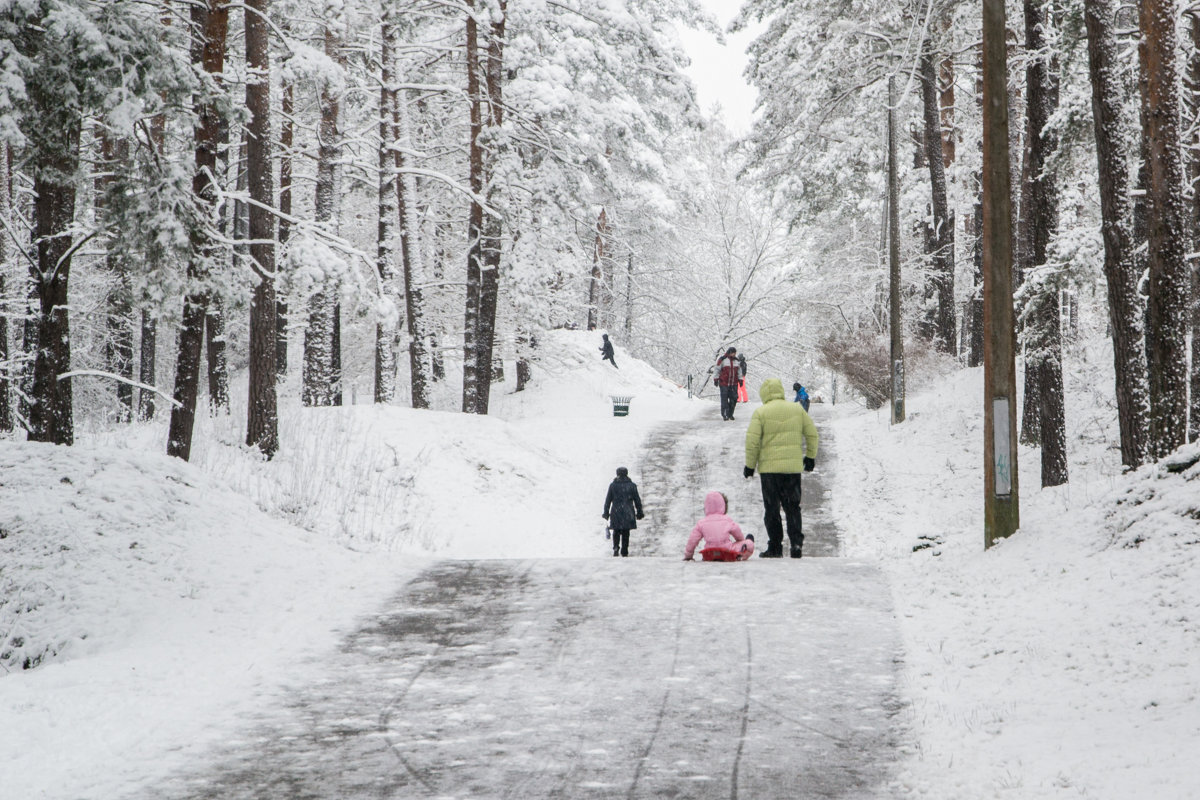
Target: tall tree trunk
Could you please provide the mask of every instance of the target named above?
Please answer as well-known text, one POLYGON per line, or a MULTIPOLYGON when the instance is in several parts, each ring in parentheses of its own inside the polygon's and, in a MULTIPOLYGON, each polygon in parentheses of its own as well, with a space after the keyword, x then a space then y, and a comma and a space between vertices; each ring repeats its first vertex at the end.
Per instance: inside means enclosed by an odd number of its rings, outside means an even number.
MULTIPOLYGON (((199 229, 192 236, 188 275, 191 285, 185 297, 178 346, 173 394, 176 405, 172 407, 167 449, 167 454, 187 460, 190 456, 199 383, 205 318, 209 300, 208 291, 198 287, 207 273, 217 247, 208 232, 199 229)), ((198 125, 196 132, 195 167, 192 190, 206 216, 211 217, 216 207, 216 187, 213 183, 217 168, 221 123, 219 106, 213 99, 204 99, 197 106, 198 125)), ((205 5, 195 4, 191 9, 193 32, 192 53, 194 62, 198 61, 219 87, 222 80, 229 7, 218 0, 208 0, 205 5)))
POLYGON ((473 196, 468 213, 466 291, 464 325, 463 399, 462 408, 464 413, 479 413, 479 400, 482 384, 487 381, 487 373, 481 372, 478 361, 479 347, 479 326, 483 261, 482 242, 483 210, 480 200, 484 185, 484 164, 481 139, 482 131, 482 105, 477 22, 474 15, 476 6, 474 0, 467 0, 466 37, 466 66, 467 98, 469 106, 469 150, 468 154, 469 186, 473 196))
POLYGON ((949 205, 946 181, 938 81, 937 59, 931 41, 926 40, 920 61, 924 115, 923 147, 925 159, 930 175, 933 218, 928 234, 933 263, 931 279, 935 308, 932 326, 935 346, 941 353, 956 353, 956 328, 954 298, 954 221, 949 205))
POLYGON ((397 115, 396 102, 396 48, 398 44, 397 16, 394 3, 384 0, 382 12, 380 49, 381 78, 379 108, 378 191, 378 207, 376 264, 380 295, 390 301, 390 310, 376 324, 374 392, 374 403, 389 403, 394 399, 396 375, 396 352, 398 345, 397 319, 400 301, 395 284, 396 230, 401 223, 397 206, 399 197, 397 165, 398 159, 398 135, 395 122, 397 115))
MULTIPOLYGON (((14 427, 11 400, 11 382, 12 370, 10 358, 8 314, 7 279, 9 269, 8 254, 8 233, 0 230, 0 432, 12 431, 14 427)), ((12 178, 8 155, 9 148, 7 144, 0 142, 0 218, 9 222, 12 208, 11 182, 12 178)))
MULTIPOLYGON (((327 278, 321 288, 309 299, 308 322, 304 338, 304 362, 302 400, 305 406, 335 406, 340 364, 336 364, 340 337, 336 329, 339 309, 336 299, 338 288, 327 278)), ((340 96, 332 86, 322 88, 320 99, 321 117, 318 136, 318 157, 314 209, 314 220, 320 224, 329 224, 333 218, 336 166, 340 153, 340 137, 339 126, 340 96)), ((324 37, 326 55, 333 60, 337 60, 341 44, 339 35, 332 26, 338 23, 337 19, 327 20, 324 37)))
MULTIPOLYGON (((156 358, 157 344, 157 322, 148 309, 143 308, 141 312, 139 356, 139 383, 147 387, 157 386, 156 358)), ((137 418, 142 421, 150 420, 154 417, 156 408, 156 393, 148 388, 139 388, 137 418)), ((153 117, 150 122, 151 144, 158 156, 163 156, 165 145, 165 116, 160 114, 153 117)), ((164 14, 164 25, 169 24, 169 17, 164 14)))
POLYGON ((588 330, 593 331, 598 327, 600 314, 601 296, 603 289, 603 263, 605 256, 604 250, 607 227, 607 220, 606 209, 601 208, 597 221, 593 255, 593 264, 589 289, 588 314, 588 330))
MULTIPOLYGON (((105 318, 106 334, 104 350, 106 370, 125 379, 116 382, 114 387, 118 405, 117 418, 118 422, 130 422, 133 418, 133 348, 132 293, 128 263, 108 243, 105 264, 110 283, 106 301, 106 313, 105 318)), ((95 202, 97 217, 103 221, 107 193, 116 173, 128 159, 128 140, 114 140, 101 131, 97 134, 101 144, 101 176, 95 180, 95 202)))
POLYGON ((1138 5, 1143 45, 1141 52, 1146 106, 1149 112, 1147 131, 1151 183, 1147 194, 1149 229, 1149 322, 1153 345, 1147 353, 1150 395, 1150 426, 1152 454, 1161 459, 1186 441, 1187 404, 1187 338, 1190 327, 1190 279, 1186 260, 1187 246, 1180 111, 1177 21, 1178 3, 1174 0, 1144 0, 1138 5))
POLYGON ((1042 487, 1061 485, 1068 480, 1062 364, 1062 336, 1060 318, 1060 288, 1056 279, 1045 274, 1050 240, 1058 221, 1057 186, 1047 167, 1058 144, 1057 135, 1047 130, 1050 118, 1058 107, 1059 85, 1057 58, 1049 52, 1048 30, 1052 23, 1046 0, 1024 0, 1026 43, 1029 60, 1026 72, 1030 183, 1029 206, 1025 216, 1028 239, 1025 248, 1027 269, 1038 273, 1027 272, 1025 285, 1029 306, 1026 316, 1026 393, 1037 392, 1042 487))
MULTIPOLYGON (((1193 9, 1188 15, 1190 35, 1192 47, 1189 66, 1189 96, 1192 131, 1190 145, 1188 184, 1192 191, 1191 220, 1193 249, 1200 249, 1200 121, 1200 43, 1200 11, 1193 9)), ((1188 442, 1200 441, 1200 262, 1191 260, 1191 358, 1189 386, 1188 442)))
MULTIPOLYGON (((141 313, 139 357, 139 382, 145 386, 155 386, 157 377, 156 359, 157 343, 157 323, 148 309, 143 309, 141 313)), ((156 397, 155 392, 145 388, 140 388, 138 400, 138 419, 142 421, 153 419, 156 409, 156 397)))
POLYGON ((248 211, 249 257, 256 280, 250 306, 249 335, 249 389, 246 445, 258 448, 269 459, 278 450, 278 425, 276 381, 278 363, 276 355, 277 313, 275 290, 275 263, 273 199, 270 124, 270 66, 268 13, 270 0, 247 0, 244 28, 248 77, 244 99, 251 116, 246 131, 246 169, 250 203, 248 211))
MULTIPOLYGON (((205 318, 205 349, 207 357, 207 376, 210 411, 214 414, 230 414, 227 356, 225 333, 226 324, 224 298, 218 293, 212 293, 205 318)), ((248 237, 247 204, 241 200, 236 200, 231 204, 223 202, 219 230, 223 236, 228 235, 228 220, 232 219, 232 236, 233 242, 231 256, 234 274, 240 275, 245 268, 248 249, 245 243, 248 237)), ((233 185, 239 194, 246 191, 246 135, 243 136, 235 159, 230 157, 231 152, 228 121, 223 121, 221 139, 220 159, 223 165, 223 174, 228 181, 230 161, 232 161, 233 185)))
POLYGON ((484 220, 481 245, 482 261, 480 280, 480 301, 477 368, 479 383, 476 413, 488 414, 490 400, 490 388, 496 372, 493 366, 502 246, 502 220, 494 213, 500 197, 495 184, 494 165, 498 162, 503 143, 504 109, 502 99, 503 69, 503 48, 506 24, 506 0, 498 0, 498 13, 494 9, 487 50, 486 67, 487 118, 486 123, 489 147, 485 177, 488 198, 493 209, 484 220))
MULTIPOLYGON (((294 107, 294 82, 286 77, 281 82, 280 162, 278 240, 280 251, 277 263, 280 267, 284 262, 284 250, 290 237, 292 206, 293 160, 294 127, 293 123, 294 107)), ((287 326, 289 309, 286 295, 276 294, 276 371, 279 378, 285 377, 288 370, 288 333, 287 326)), ((281 21, 280 26, 286 33, 291 29, 286 19, 281 21)))
MULTIPOLYGON (((34 363, 29 440, 73 445, 72 383, 70 379, 59 380, 58 376, 70 370, 71 354, 68 308, 68 286, 73 249, 73 239, 70 232, 75 212, 76 195, 75 180, 79 165, 81 125, 77 117, 67 129, 57 132, 59 148, 55 152, 39 151, 34 171, 36 262, 30 270, 38 301, 36 340, 38 344, 34 363)), ((46 102, 35 85, 28 88, 34 109, 45 108, 46 102)))
MULTIPOLYGON (((405 172, 407 161, 406 150, 412 149, 407 93, 402 91, 396 95, 394 124, 401 146, 395 152, 397 213, 400 230, 400 246, 409 356, 411 408, 428 409, 430 404, 428 383, 425 370, 428 360, 424 291, 421 285, 424 279, 423 251, 417 212, 417 188, 414 176, 405 172)), ((486 394, 484 404, 486 412, 486 394)))
MULTIPOLYGON (((973 289, 968 302, 968 311, 969 323, 967 327, 968 350, 967 363, 969 367, 978 367, 982 365, 983 355, 983 276, 982 271, 983 259, 982 222, 983 212, 982 173, 977 171, 974 175, 975 199, 972 222, 973 250, 973 289)), ((975 87, 975 97, 982 117, 983 94, 982 79, 982 63, 979 63, 975 87)), ((980 142, 980 159, 982 163, 982 142, 980 142)))

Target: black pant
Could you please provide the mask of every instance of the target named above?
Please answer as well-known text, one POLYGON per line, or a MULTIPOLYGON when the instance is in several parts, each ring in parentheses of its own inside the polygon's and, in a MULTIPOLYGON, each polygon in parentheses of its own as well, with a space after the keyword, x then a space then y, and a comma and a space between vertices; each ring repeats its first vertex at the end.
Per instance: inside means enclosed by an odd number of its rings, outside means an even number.
POLYGON ((801 473, 760 473, 760 478, 765 512, 764 522, 768 535, 767 555, 782 555, 783 526, 780 515, 780 507, 782 507, 786 521, 787 532, 791 547, 791 555, 800 556, 803 542, 801 511, 801 473))
POLYGON ((630 529, 612 529, 613 555, 628 556, 628 552, 630 529))
POLYGON ((615 364, 615 360, 612 354, 608 354, 603 356, 602 360, 609 360, 616 369, 617 365, 615 364))
POLYGON ((723 419, 733 419, 737 403, 738 390, 736 385, 728 386, 720 385, 721 411, 723 419))

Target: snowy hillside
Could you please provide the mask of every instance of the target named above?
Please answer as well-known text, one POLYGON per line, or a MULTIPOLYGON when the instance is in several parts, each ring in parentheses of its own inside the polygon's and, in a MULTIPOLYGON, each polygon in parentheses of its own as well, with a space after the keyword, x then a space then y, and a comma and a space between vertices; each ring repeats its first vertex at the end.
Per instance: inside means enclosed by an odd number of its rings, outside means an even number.
POLYGON ((561 332, 547 338, 528 391, 505 396, 497 386, 491 417, 363 405, 334 409, 284 408, 280 456, 265 464, 240 445, 238 418, 209 420, 192 465, 159 454, 163 423, 96 435, 74 447, 0 441, 0 704, 6 715, 0 730, 0 780, 5 796, 106 798, 131 779, 169 771, 183 752, 200 748, 278 685, 311 668, 306 655, 328 648, 358 616, 377 605, 433 556, 467 558, 601 555, 608 552, 599 511, 615 466, 634 463, 642 439, 658 420, 686 418, 707 407, 617 348, 618 370, 600 362, 596 334, 561 332), (630 417, 613 418, 610 394, 634 395, 630 417))
POLYGON ((916 752, 897 791, 928 800, 992 797, 1024 800, 1069 797, 1185 799, 1200 796, 1194 753, 1200 736, 1200 641, 1195 612, 1200 600, 1200 465, 1176 474, 1156 465, 1116 478, 1103 424, 1112 414, 1095 392, 1072 389, 1068 411, 1072 480, 1066 487, 1039 489, 1039 451, 1021 448, 1021 530, 986 554, 983 549, 982 374, 975 370, 958 373, 937 389, 908 399, 909 420, 889 429, 886 410, 842 418, 835 426, 840 443, 839 484, 833 506, 846 534, 847 554, 880 558, 889 573, 907 651, 906 671, 916 752))

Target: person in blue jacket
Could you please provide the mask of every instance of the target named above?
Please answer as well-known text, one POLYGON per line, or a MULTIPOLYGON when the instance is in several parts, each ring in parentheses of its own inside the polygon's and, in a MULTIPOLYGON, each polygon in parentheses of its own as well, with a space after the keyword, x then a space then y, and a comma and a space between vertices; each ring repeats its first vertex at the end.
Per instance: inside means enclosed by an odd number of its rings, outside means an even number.
POLYGON ((799 382, 795 382, 792 387, 796 394, 794 400, 794 402, 800 403, 806 412, 809 410, 810 402, 809 396, 805 388, 799 382))

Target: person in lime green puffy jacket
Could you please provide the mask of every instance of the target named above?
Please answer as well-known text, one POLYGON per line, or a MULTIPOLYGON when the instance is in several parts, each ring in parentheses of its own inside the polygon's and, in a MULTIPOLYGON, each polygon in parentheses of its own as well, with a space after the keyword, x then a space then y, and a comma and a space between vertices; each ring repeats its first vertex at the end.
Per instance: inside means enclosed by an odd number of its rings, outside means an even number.
POLYGON ((818 446, 818 433, 812 418, 799 404, 787 402, 782 383, 777 377, 765 380, 759 391, 763 405, 754 411, 746 434, 744 476, 749 479, 759 472, 765 512, 764 522, 768 535, 768 546, 761 556, 768 558, 782 557, 783 524, 780 515, 781 506, 785 517, 791 557, 802 558, 803 537, 801 513, 801 473, 814 470, 818 446))

